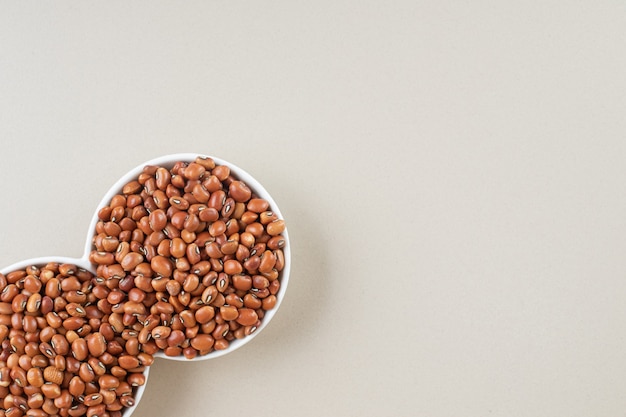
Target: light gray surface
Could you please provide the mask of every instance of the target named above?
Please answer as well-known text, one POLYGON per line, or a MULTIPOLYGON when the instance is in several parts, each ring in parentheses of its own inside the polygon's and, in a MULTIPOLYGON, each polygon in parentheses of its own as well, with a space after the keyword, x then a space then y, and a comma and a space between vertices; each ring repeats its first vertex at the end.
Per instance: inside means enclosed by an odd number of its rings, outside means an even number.
POLYGON ((260 337, 231 355, 198 364, 156 362, 146 393, 134 416, 391 416, 612 417, 626 415, 626 117, 626 10, 622 2, 535 2, 337 1, 260 2, 1 2, 0 7, 0 130, 2 266, 30 257, 56 254, 79 257, 93 208, 118 177, 140 162, 171 152, 202 152, 228 159, 257 177, 275 198, 287 220, 292 240, 293 266, 289 291, 279 313, 260 337))

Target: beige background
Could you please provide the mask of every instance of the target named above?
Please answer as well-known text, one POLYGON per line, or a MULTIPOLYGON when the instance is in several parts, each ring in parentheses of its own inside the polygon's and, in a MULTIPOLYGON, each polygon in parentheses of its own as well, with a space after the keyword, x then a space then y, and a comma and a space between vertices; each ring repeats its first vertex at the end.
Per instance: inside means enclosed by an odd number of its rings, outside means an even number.
POLYGON ((136 416, 450 416, 605 417, 626 416, 626 7, 622 1, 464 1, 319 1, 219 2, 0 2, 1 265, 42 255, 80 256, 93 210, 106 190, 126 171, 145 160, 168 153, 197 152, 219 156, 248 170, 268 188, 284 211, 292 238, 293 266, 289 291, 275 320, 254 341, 229 356, 197 364, 157 361, 136 416))

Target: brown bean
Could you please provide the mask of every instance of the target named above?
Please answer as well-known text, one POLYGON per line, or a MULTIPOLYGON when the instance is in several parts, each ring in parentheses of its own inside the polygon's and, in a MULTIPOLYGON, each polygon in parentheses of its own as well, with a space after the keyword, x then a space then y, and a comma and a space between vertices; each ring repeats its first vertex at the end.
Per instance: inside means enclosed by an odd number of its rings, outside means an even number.
POLYGON ((273 269, 276 262, 276 257, 272 251, 268 250, 266 250, 262 255, 260 261, 259 267, 258 268, 259 272, 264 273, 271 271, 273 269))
POLYGON ((198 180, 202 178, 206 171, 205 167, 197 163, 193 162, 188 165, 188 166, 184 168, 183 176, 189 180, 198 180))
POLYGON ((128 300, 132 302, 136 302, 139 303, 143 302, 146 297, 146 293, 143 291, 137 288, 131 288, 128 292, 128 300))
POLYGON ((120 382, 118 378, 117 378, 112 375, 106 374, 99 377, 98 382, 101 389, 106 390, 114 390, 118 387, 120 382))
POLYGON ((190 346, 184 349, 183 350, 183 355, 184 355, 186 359, 190 360, 195 358, 198 354, 198 351, 192 347, 190 346))
POLYGON ((144 352, 140 352, 136 355, 139 361, 141 366, 145 366, 147 367, 152 365, 154 361, 154 357, 151 355, 144 352))
POLYGON ((221 339, 226 337, 230 330, 230 328, 228 324, 224 323, 217 325, 211 334, 214 339, 217 340, 221 339))
POLYGON ((212 348, 215 342, 214 338, 207 334, 200 334, 190 340, 191 346, 199 351, 207 351, 212 348))
POLYGON ((74 302, 71 302, 67 304, 65 308, 68 314, 73 317, 81 317, 81 318, 86 316, 86 312, 84 308, 81 305, 74 302))
POLYGON ((139 373, 135 373, 130 375, 129 375, 127 379, 128 384, 129 384, 134 387, 141 386, 145 384, 146 379, 145 375, 139 373))
MULTIPOLYGON (((106 405, 104 404, 98 404, 87 408, 87 411, 85 415, 87 417, 104 417, 106 412, 106 405)), ((87 407, 86 404, 85 407, 87 407)))
POLYGON ((277 214, 271 211, 265 211, 260 214, 259 217, 261 224, 266 225, 276 220, 278 220, 278 218, 277 214))
POLYGON ((194 313, 190 310, 183 310, 179 315, 180 319, 184 326, 188 328, 196 326, 196 321, 194 313))
POLYGON ((269 208, 269 204, 266 200, 257 198, 254 198, 249 201, 247 205, 247 209, 251 211, 256 213, 260 213, 265 211, 269 208))
POLYGON ((80 364, 80 368, 78 370, 78 375, 84 382, 85 380, 85 384, 88 384, 96 379, 96 374, 91 366, 86 362, 84 362, 80 364))
POLYGON ((194 242, 196 239, 196 233, 191 231, 187 229, 183 229, 180 233, 180 236, 185 243, 188 244, 194 242))
POLYGON ((139 192, 142 188, 142 186, 138 181, 134 180, 123 186, 122 191, 122 193, 126 195, 135 194, 139 192))
POLYGON ((107 344, 105 339, 103 335, 99 332, 95 332, 87 336, 86 340, 87 342, 89 352, 92 356, 97 357, 101 356, 106 350, 107 344))
POLYGON ((188 261, 192 264, 193 264, 197 263, 201 261, 201 253, 199 248, 196 243, 192 243, 187 246, 186 253, 188 261))
POLYGON ((23 317, 23 329, 27 334, 35 334, 36 331, 37 333, 38 326, 37 319, 33 316, 28 315, 23 317))
POLYGON ((160 314, 170 314, 174 313, 174 309, 172 305, 166 302, 161 301, 157 301, 159 302, 155 303, 153 307, 154 307, 156 311, 160 314))
MULTIPOLYGON (((104 375, 107 371, 106 365, 98 358, 94 357, 91 357, 87 362, 97 377, 104 375)), ((102 359, 106 359, 106 351, 100 358, 102 359)), ((113 361, 109 360, 106 362, 113 363, 113 361)))
POLYGON ((166 257, 166 258, 171 256, 170 248, 171 246, 171 240, 169 239, 163 239, 159 244, 156 250, 156 252, 158 255, 166 257))
POLYGON ((223 220, 219 220, 210 224, 208 231, 211 236, 214 237, 221 235, 226 232, 226 224, 223 220))
POLYGON ((48 382, 43 385, 40 387, 42 393, 46 398, 50 399, 54 399, 60 396, 61 394, 61 389, 59 385, 51 383, 52 382, 48 382))
POLYGON ((33 293, 39 292, 42 287, 42 285, 41 280, 37 276, 30 274, 24 278, 23 284, 23 288, 28 292, 33 293))
MULTIPOLYGON (((201 225, 201 223, 199 219, 196 215, 192 214, 188 214, 185 219, 183 226, 183 228, 189 232, 194 232, 198 231, 201 225)), ((195 240, 195 235, 194 238, 195 240)))
POLYGON ((284 252, 280 249, 275 249, 274 252, 276 258, 276 262, 274 266, 275 269, 279 272, 283 270, 285 265, 285 261, 284 252))
POLYGON ((125 272, 126 271, 131 271, 141 263, 145 260, 144 259, 142 255, 138 253, 132 252, 126 255, 121 261, 121 265, 125 272))
POLYGON ((63 321, 63 327, 67 330, 77 330, 79 329, 85 325, 85 319, 81 317, 69 317, 63 321))
POLYGON ((66 356, 69 352, 70 345, 65 336, 60 334, 55 334, 51 337, 50 344, 52 348, 53 348, 57 355, 66 356))
POLYGON ((248 232, 244 232, 240 234, 240 244, 248 248, 252 248, 254 245, 256 240, 255 236, 248 232))
POLYGON ((236 241, 230 240, 220 246, 220 251, 225 255, 234 255, 240 246, 238 242, 236 241))
POLYGON ((219 190, 212 193, 207 203, 208 207, 212 208, 220 212, 222 209, 226 200, 226 195, 224 191, 223 190, 219 190))
POLYGON ((231 278, 233 286, 235 289, 243 291, 247 291, 251 289, 252 287, 252 279, 249 275, 237 274, 231 278))
POLYGON ((56 353, 50 344, 44 342, 39 344, 39 349, 42 354, 50 359, 53 359, 56 355, 56 353))
POLYGON ((198 287, 200 283, 199 277, 195 274, 191 273, 193 274, 188 274, 185 278, 183 282, 183 290, 189 293, 191 293, 195 291, 198 287))
POLYGON ((214 300, 209 304, 215 307, 220 307, 225 304, 225 298, 223 294, 222 293, 218 293, 214 300))
POLYGON ((270 249, 275 250, 284 248, 286 243, 285 238, 282 236, 273 236, 267 243, 267 247, 270 249))
POLYGON ((167 342, 168 346, 180 346, 181 342, 182 344, 186 338, 185 333, 180 330, 172 330, 168 338, 167 337, 167 342))
POLYGON ((272 236, 276 236, 282 233, 285 229, 285 224, 284 220, 275 220, 268 224, 267 223, 266 229, 268 234, 272 236))
POLYGON ((171 181, 171 173, 167 169, 163 167, 159 167, 155 173, 155 185, 161 190, 165 190, 170 183, 171 181))
POLYGON ((215 314, 214 308, 211 306, 204 306, 195 311, 195 318, 197 323, 203 324, 207 323, 213 319, 215 314))
POLYGON ((44 369, 43 374, 44 379, 46 382, 50 382, 55 384, 60 385, 63 383, 64 377, 64 373, 58 369, 54 366, 49 366, 44 369))
MULTIPOLYGON (((117 238, 121 241, 127 241, 128 238, 132 236, 132 231, 136 229, 136 222, 128 217, 123 217, 119 222, 120 227, 122 228, 122 231, 117 238)), ((115 249, 110 249, 113 250, 115 249)))
POLYGON ((150 208, 149 211, 151 212, 157 209, 167 209, 169 205, 169 199, 163 190, 155 190, 155 191, 152 195, 152 198, 156 206, 157 207, 150 208))
POLYGON ((116 223, 113 221, 108 221, 110 222, 105 222, 103 226, 103 231, 106 235, 111 236, 119 236, 122 230, 120 226, 116 223))
POLYGON ((229 194, 235 201, 244 203, 250 199, 252 193, 250 189, 246 184, 241 181, 232 181, 229 187, 229 194))
POLYGON ((217 209, 213 207, 206 207, 198 213, 199 219, 200 221, 205 222, 214 222, 218 220, 219 218, 219 213, 217 209))
POLYGON ((225 296, 225 303, 228 305, 233 306, 239 308, 243 307, 243 299, 240 297, 235 293, 231 293, 225 296))
POLYGON ((233 306, 223 306, 221 307, 220 308, 220 313, 223 319, 227 321, 237 320, 239 314, 237 308, 233 306))
POLYGON ((220 245, 215 242, 211 242, 205 246, 205 250, 208 256, 213 259, 218 259, 222 258, 224 254, 221 252, 220 245))
POLYGON ((88 345, 85 339, 81 338, 76 338, 71 344, 71 351, 72 355, 76 360, 81 361, 85 360, 89 354, 88 345))
POLYGON ((33 394, 29 396, 27 403, 28 407, 31 409, 38 409, 43 405, 44 401, 43 395, 39 392, 33 394))
POLYGON ((239 309, 239 315, 236 320, 240 325, 245 326, 253 325, 258 320, 258 316, 255 310, 247 308, 239 309))
POLYGON ((164 210, 158 209, 159 210, 152 211, 149 215, 149 224, 151 229, 156 232, 161 231, 167 224, 167 216, 164 210))
POLYGON ((169 202, 172 207, 174 207, 179 210, 187 210, 189 207, 189 202, 183 198, 179 196, 174 196, 169 198, 169 202))
POLYGON ((100 265, 110 265, 114 263, 115 262, 115 258, 113 254, 108 252, 102 251, 95 251, 90 254, 90 261, 95 264, 100 265))
POLYGON ((7 325, 3 324, 0 324, 0 340, 5 340, 7 337, 9 333, 9 329, 7 325))
POLYGON ((219 178, 215 175, 209 175, 208 178, 205 174, 205 177, 202 182, 203 188, 204 186, 208 192, 212 193, 223 188, 223 185, 219 178))
POLYGON ((169 280, 168 280, 166 284, 165 289, 170 295, 175 296, 179 294, 182 288, 181 284, 177 281, 173 279, 169 280))
POLYGON ((268 279, 261 275, 254 275, 252 279, 252 283, 254 288, 260 290, 262 290, 268 287, 269 287, 270 283, 268 279))
MULTIPOLYGON (((37 313, 39 310, 41 306, 42 296, 38 292, 33 294, 28 298, 28 300, 26 306, 26 310, 30 313, 37 313)), ((10 314, 8 313, 4 313, 0 311, 0 314, 10 314)), ((6 305, 8 303, 1 303, 6 305)))
POLYGON ((128 355, 123 355, 118 358, 118 362, 119 366, 123 368, 128 370, 129 369, 137 368, 140 364, 138 359, 134 356, 128 355))
POLYGON ((218 165, 211 171, 212 175, 216 176, 219 180, 223 182, 224 181, 230 176, 231 172, 230 173, 230 168, 224 165, 218 165))
POLYGON ((243 299, 244 306, 251 309, 255 310, 262 307, 262 302, 259 298, 252 294, 246 294, 243 299))
POLYGON ((264 232, 264 228, 262 224, 257 222, 255 222, 248 224, 245 228, 245 232, 248 233, 252 234, 257 240, 260 239, 264 232))
POLYGON ((102 403, 103 399, 102 394, 99 393, 95 393, 84 396, 83 404, 89 407, 95 406, 102 403))
POLYGON ((125 346, 126 353, 130 355, 135 356, 140 352, 140 347, 138 337, 132 337, 127 340, 125 346))
POLYGON ((13 314, 13 312, 12 303, 6 302, 0 302, 0 314, 8 315, 13 314))
POLYGON ((171 328, 170 328, 166 326, 157 326, 152 330, 151 334, 152 338, 157 339, 167 339, 169 336, 171 332, 171 328))
POLYGON ((21 293, 15 296, 12 301, 12 309, 14 313, 21 313, 25 311, 27 306, 28 300, 29 297, 25 294, 21 293))
POLYGON ((229 288, 230 280, 229 276, 225 273, 220 273, 217 280, 216 284, 216 288, 219 292, 223 293, 229 288))
POLYGON ((240 220, 243 225, 248 225, 254 223, 258 218, 258 214, 251 211, 245 211, 241 216, 240 220))
POLYGON ((35 387, 41 387, 44 383, 43 374, 40 368, 36 367, 33 367, 28 370, 27 375, 26 377, 29 384, 35 387))
POLYGON ((270 295, 262 300, 262 308, 265 310, 270 310, 274 308, 276 304, 277 300, 276 296, 274 295, 270 295))
POLYGON ((159 275, 166 277, 171 277, 173 270, 173 265, 171 261, 167 258, 163 256, 154 256, 151 261, 151 268, 159 275))
POLYGON ((182 239, 177 237, 178 238, 173 238, 170 242, 170 254, 175 257, 178 258, 185 256, 187 245, 182 239))
POLYGON ((63 323, 63 321, 59 316, 57 313, 52 311, 46 314, 45 318, 50 327, 55 328, 55 329, 61 327, 63 323))
POLYGON ((228 348, 230 344, 230 342, 226 339, 219 339, 215 341, 214 348, 216 350, 223 350, 228 348))
POLYGON ((232 259, 224 262, 224 271, 226 274, 233 275, 240 274, 244 271, 242 265, 236 260, 232 259))
MULTIPOLYGON (((78 375, 72 377, 69 383, 68 390, 73 396, 77 397, 83 394, 85 390, 85 383, 78 375)), ((114 377, 113 377, 112 378, 116 380, 118 379, 114 377)))

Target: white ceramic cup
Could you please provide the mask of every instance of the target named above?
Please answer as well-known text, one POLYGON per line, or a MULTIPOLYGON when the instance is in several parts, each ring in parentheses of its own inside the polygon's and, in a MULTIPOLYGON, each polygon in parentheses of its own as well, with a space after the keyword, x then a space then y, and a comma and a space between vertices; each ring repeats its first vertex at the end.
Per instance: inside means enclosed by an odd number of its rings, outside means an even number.
MULTIPOLYGON (((95 274, 96 267, 90 263, 89 258, 92 248, 94 235, 100 209, 109 204, 113 196, 120 193, 124 185, 137 178, 146 165, 155 165, 170 168, 178 161, 193 162, 198 156, 211 158, 219 165, 224 165, 230 168, 231 175, 247 184, 253 193, 269 202, 270 208, 279 218, 283 217, 276 203, 264 187, 253 177, 247 172, 233 164, 216 157, 192 153, 180 153, 167 155, 144 162, 132 169, 118 180, 105 194, 95 211, 89 227, 83 256, 79 258, 71 258, 60 256, 52 256, 28 259, 3 268, 0 272, 6 274, 12 271, 23 269, 30 265, 42 266, 50 262, 69 263, 85 269, 95 274)), ((284 297, 289 279, 291 262, 290 244, 287 229, 283 233, 286 243, 283 249, 286 264, 280 274, 281 285, 277 297, 277 301, 274 308, 266 312, 259 328, 252 334, 242 339, 236 339, 232 341, 227 349, 214 351, 206 355, 196 357, 192 359, 187 359, 183 356, 171 357, 159 352, 154 357, 170 360, 185 361, 201 361, 216 358, 231 352, 248 343, 265 328, 277 312, 284 297)), ((145 370, 146 384, 136 389, 135 396, 135 404, 123 411, 124 417, 129 417, 137 406, 145 390, 149 373, 149 366, 145 370)))
MULTIPOLYGON (((65 263, 72 264, 89 271, 95 274, 95 269, 89 262, 87 253, 81 258, 71 258, 60 256, 52 256, 33 258, 18 262, 1 269, 0 272, 5 275, 13 271, 22 270, 29 266, 35 266, 42 267, 49 263, 55 262, 63 264, 65 263)), ((135 388, 134 395, 135 402, 133 406, 123 409, 123 417, 129 417, 134 411, 142 397, 146 387, 149 375, 150 367, 146 367, 144 374, 146 378, 146 382, 141 386, 135 388)))
MULTIPOLYGON (((193 153, 181 153, 166 155, 142 163, 131 170, 120 178, 107 192, 96 209, 90 225, 85 247, 84 259, 88 259, 92 246, 99 210, 109 204, 111 200, 116 194, 120 194, 124 185, 137 178, 145 166, 150 165, 162 166, 169 169, 173 167, 175 163, 181 161, 192 162, 198 157, 211 157, 217 165, 223 165, 228 167, 235 178, 244 182, 259 198, 263 198, 269 202, 270 208, 279 218, 284 219, 275 201, 263 186, 251 175, 236 165, 216 157, 193 153)), ((288 284, 290 272, 291 260, 290 244, 287 228, 282 234, 286 242, 283 252, 285 259, 285 265, 280 274, 281 285, 279 291, 276 295, 277 301, 274 308, 266 312, 258 329, 250 335, 242 339, 236 339, 232 341, 227 349, 214 351, 206 355, 196 357, 192 359, 187 359, 183 356, 171 357, 159 352, 153 356, 160 358, 183 361, 201 361, 216 358, 231 352, 248 343, 265 328, 277 312, 285 294, 288 284)))

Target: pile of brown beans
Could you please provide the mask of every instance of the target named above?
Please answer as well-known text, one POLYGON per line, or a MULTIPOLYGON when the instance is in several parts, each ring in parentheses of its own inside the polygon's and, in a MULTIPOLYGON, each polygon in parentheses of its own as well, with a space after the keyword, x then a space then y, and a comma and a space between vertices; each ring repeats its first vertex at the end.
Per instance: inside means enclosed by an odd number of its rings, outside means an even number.
POLYGON ((32 266, 0 276, 0 338, 2 342, 0 356, 0 416, 13 417, 79 416, 96 417, 121 417, 124 409, 134 405, 134 390, 145 383, 144 368, 152 364, 154 358, 138 343, 137 334, 133 327, 115 322, 113 308, 100 309, 105 294, 112 291, 104 280, 81 268, 70 264, 50 263, 46 265, 32 266))
POLYGON ((181 161, 170 167, 147 165, 139 176, 126 184, 99 213, 90 261, 106 285, 98 295, 97 308, 109 315, 109 322, 114 329, 130 328, 137 333, 137 340, 143 351, 151 353, 161 351, 170 356, 183 356, 189 359, 227 348, 231 341, 251 335, 260 325, 265 313, 276 305, 281 273, 285 264, 283 249, 286 241, 282 234, 286 223, 270 210, 268 201, 260 198, 244 183, 233 176, 227 166, 215 164, 214 159, 199 157, 192 162, 181 161))

